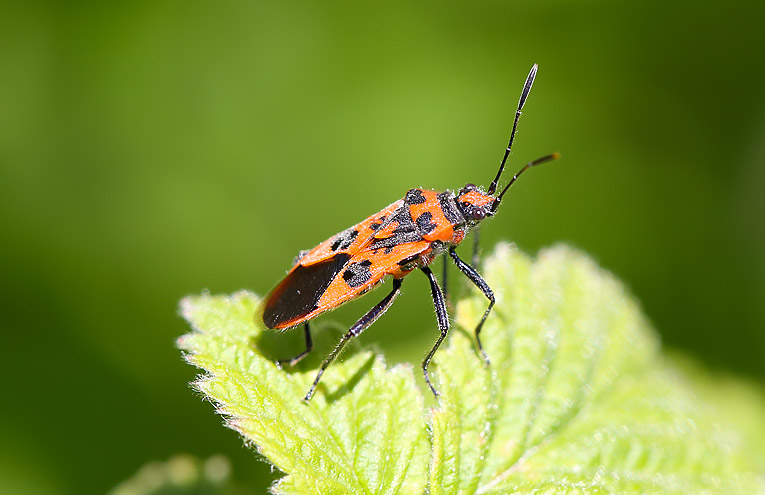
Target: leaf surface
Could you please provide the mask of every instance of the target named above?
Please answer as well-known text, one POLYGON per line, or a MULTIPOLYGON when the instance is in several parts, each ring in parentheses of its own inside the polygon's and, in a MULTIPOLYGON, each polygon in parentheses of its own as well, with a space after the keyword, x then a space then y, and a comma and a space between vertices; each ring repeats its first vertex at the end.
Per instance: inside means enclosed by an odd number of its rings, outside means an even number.
POLYGON ((181 311, 195 330, 178 341, 190 362, 206 371, 194 385, 208 397, 231 426, 286 475, 272 488, 275 493, 410 494, 576 494, 627 493, 702 494, 764 493, 762 444, 755 446, 725 421, 726 416, 697 397, 685 378, 662 357, 657 338, 622 285, 583 254, 563 246, 545 250, 534 261, 508 245, 501 245, 482 269, 498 301, 480 336, 492 362, 487 368, 475 352, 473 330, 488 302, 479 295, 460 301, 448 345, 437 353, 430 370, 442 395, 434 407, 425 407, 419 367, 401 364, 388 369, 380 357, 364 351, 330 366, 314 399, 307 405, 300 402, 314 377, 315 370, 289 372, 280 369, 257 349, 261 329, 254 324, 258 297, 245 292, 229 296, 197 296, 184 299, 181 311))

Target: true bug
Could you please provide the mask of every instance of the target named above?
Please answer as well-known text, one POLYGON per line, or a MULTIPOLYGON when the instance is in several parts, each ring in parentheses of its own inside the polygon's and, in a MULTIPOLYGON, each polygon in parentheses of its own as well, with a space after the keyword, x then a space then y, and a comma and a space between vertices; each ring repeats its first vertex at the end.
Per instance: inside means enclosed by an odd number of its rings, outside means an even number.
POLYGON ((489 360, 482 346, 479 333, 495 302, 493 291, 475 269, 458 256, 455 249, 464 239, 471 228, 495 214, 504 195, 520 174, 529 168, 559 158, 557 153, 545 156, 528 163, 515 174, 499 195, 494 196, 511 150, 521 112, 536 76, 536 63, 527 76, 517 108, 509 141, 497 173, 486 192, 472 184, 467 184, 456 194, 450 191, 438 192, 416 188, 408 191, 404 197, 358 224, 343 231, 308 251, 300 252, 287 276, 264 298, 258 316, 269 329, 285 330, 304 324, 306 349, 295 357, 277 363, 294 365, 312 350, 309 321, 317 316, 365 293, 389 276, 393 278, 393 290, 353 325, 323 362, 304 400, 310 400, 322 375, 351 338, 358 336, 388 309, 399 294, 404 276, 418 268, 429 278, 440 335, 422 364, 424 378, 434 395, 439 396, 429 377, 428 365, 450 328, 444 295, 429 266, 438 255, 447 252, 462 273, 483 292, 489 303, 474 331, 478 348, 488 366, 489 360))

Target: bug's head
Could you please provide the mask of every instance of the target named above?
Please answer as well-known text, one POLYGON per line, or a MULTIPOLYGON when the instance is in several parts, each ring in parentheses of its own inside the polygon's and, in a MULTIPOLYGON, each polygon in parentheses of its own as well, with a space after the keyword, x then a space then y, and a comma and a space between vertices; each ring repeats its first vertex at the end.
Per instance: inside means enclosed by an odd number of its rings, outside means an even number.
POLYGON ((467 184, 458 192, 456 200, 458 206, 463 216, 472 227, 486 218, 494 214, 492 206, 496 200, 494 196, 484 193, 480 188, 473 184, 467 184))

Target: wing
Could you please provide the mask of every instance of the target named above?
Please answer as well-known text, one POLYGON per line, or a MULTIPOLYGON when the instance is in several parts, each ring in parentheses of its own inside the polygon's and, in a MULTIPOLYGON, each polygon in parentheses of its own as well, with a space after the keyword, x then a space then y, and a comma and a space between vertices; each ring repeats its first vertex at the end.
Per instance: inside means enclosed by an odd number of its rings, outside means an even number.
POLYGON ((286 329, 294 327, 365 293, 381 282, 386 275, 402 276, 412 269, 402 270, 401 260, 410 260, 431 247, 427 240, 396 246, 386 254, 380 250, 366 250, 353 257, 345 253, 339 253, 327 259, 306 266, 301 264, 296 265, 283 281, 270 292, 264 300, 262 311, 263 320, 268 328, 279 329, 286 329))
MULTIPOLYGON (((376 232, 390 217, 392 213, 403 206, 403 200, 399 200, 354 226, 341 232, 308 251, 300 254, 287 276, 264 298, 261 311, 263 320, 267 327, 282 329, 293 327, 321 312, 341 304, 328 305, 327 299, 321 300, 328 291, 337 299, 339 292, 338 288, 332 285, 333 281, 345 279, 338 276, 347 264, 365 261, 360 259, 351 261, 368 244, 376 232)), ((343 301, 359 295, 359 291, 348 286, 348 295, 343 301)), ((385 275, 376 268, 373 276, 368 277, 377 282, 385 275)), ((355 270, 365 265, 352 265, 355 270)))

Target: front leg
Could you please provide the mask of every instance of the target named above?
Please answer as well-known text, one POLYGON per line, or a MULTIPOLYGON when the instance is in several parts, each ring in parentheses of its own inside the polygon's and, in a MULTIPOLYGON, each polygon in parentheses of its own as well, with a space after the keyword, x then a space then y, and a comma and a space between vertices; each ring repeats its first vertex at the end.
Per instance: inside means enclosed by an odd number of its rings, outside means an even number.
POLYGON ((459 269, 479 288, 490 302, 475 330, 475 335, 477 346, 483 357, 486 365, 490 364, 488 356, 484 350, 479 337, 480 332, 485 321, 492 309, 495 303, 495 298, 492 290, 476 270, 459 258, 453 246, 449 251, 450 255, 459 269))

